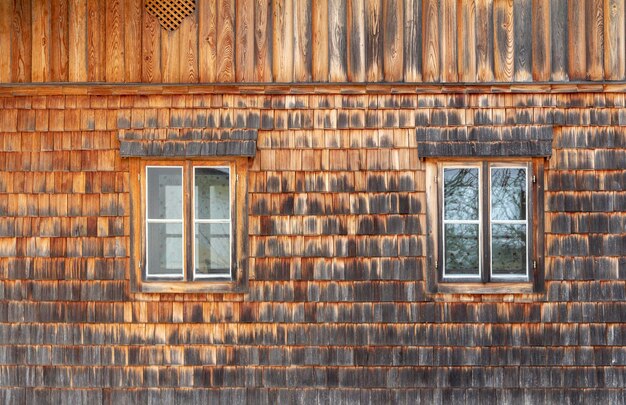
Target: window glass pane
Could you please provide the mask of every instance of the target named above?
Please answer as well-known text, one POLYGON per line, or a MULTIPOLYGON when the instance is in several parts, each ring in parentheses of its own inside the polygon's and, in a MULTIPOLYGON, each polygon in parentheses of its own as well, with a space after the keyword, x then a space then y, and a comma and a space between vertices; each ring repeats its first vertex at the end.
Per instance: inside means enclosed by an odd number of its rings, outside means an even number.
POLYGON ((522 168, 492 168, 491 173, 491 217, 495 220, 526 220, 526 169, 522 168))
POLYGON ((449 220, 478 220, 479 216, 479 168, 444 168, 444 204, 445 210, 444 215, 444 219, 449 220))
POLYGON ((181 223, 149 223, 147 231, 147 262, 149 275, 170 275, 174 274, 182 276, 183 260, 183 239, 182 230, 183 228, 181 223))
POLYGON ((195 226, 195 273, 200 275, 219 274, 230 274, 230 258, 231 254, 230 241, 230 223, 221 224, 197 223, 195 226))
POLYGON ((195 168, 195 211, 196 219, 230 219, 229 168, 195 168))
POLYGON ((147 167, 147 214, 149 219, 182 219, 182 168, 174 167, 147 167))
POLYGON ((526 251, 526 224, 492 224, 492 275, 526 275, 527 252, 526 251))
POLYGON ((478 224, 445 224, 444 246, 445 252, 445 275, 479 275, 479 228, 478 224))

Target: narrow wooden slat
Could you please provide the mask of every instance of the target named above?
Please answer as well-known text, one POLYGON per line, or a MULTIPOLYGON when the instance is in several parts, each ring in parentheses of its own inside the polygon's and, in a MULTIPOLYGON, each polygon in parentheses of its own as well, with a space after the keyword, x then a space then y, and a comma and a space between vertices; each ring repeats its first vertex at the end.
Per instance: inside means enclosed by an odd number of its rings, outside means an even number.
POLYGON ((404 0, 404 74, 404 82, 420 82, 422 78, 421 76, 422 64, 421 53, 422 43, 421 30, 422 20, 421 16, 422 8, 421 0, 404 0))
POLYGON ((30 1, 14 1, 11 35, 11 72, 12 82, 31 82, 32 55, 31 24, 31 5, 30 1))
POLYGON ((273 2, 273 45, 272 49, 273 55, 273 73, 274 79, 278 82, 288 83, 293 80, 293 0, 277 0, 273 2))
POLYGON ((365 46, 365 8, 362 0, 352 0, 347 2, 347 44, 348 48, 347 71, 348 81, 353 82, 361 82, 365 81, 365 61, 366 57, 365 46))
POLYGON ((236 80, 239 82, 245 82, 254 81, 254 0, 237 0, 236 7, 236 47, 237 51, 236 56, 236 80))
POLYGON ((106 52, 106 46, 105 42, 106 38, 105 19, 106 13, 104 0, 89 0, 87 3, 87 80, 94 82, 105 80, 106 52))
POLYGON ((568 61, 568 66, 569 78, 573 80, 582 80, 586 78, 587 55, 586 44, 585 15, 585 1, 568 2, 568 52, 569 56, 568 61))
POLYGON ((161 60, 161 28, 157 18, 145 12, 142 24, 142 36, 141 40, 142 44, 141 51, 141 81, 147 83, 160 82, 162 77, 161 60))
POLYGON ((87 22, 88 8, 85 0, 70 0, 68 7, 68 42, 72 45, 68 47, 68 78, 70 82, 83 82, 87 80, 87 62, 88 58, 87 49, 87 43, 88 37, 87 32, 87 22))
POLYGON ((476 56, 477 64, 476 71, 478 81, 483 82, 493 81, 493 41, 494 37, 493 32, 493 0, 477 0, 476 17, 476 56))
POLYGON ((626 18, 624 0, 606 0, 604 4, 604 77, 609 80, 624 80, 626 72, 626 51, 625 40, 626 36, 624 19, 626 18))
POLYGON ((512 81, 514 72, 514 53, 513 4, 512 0, 495 0, 493 12, 494 26, 494 77, 496 81, 512 81))
POLYGON ((383 17, 382 4, 382 0, 366 0, 365 9, 365 20, 366 56, 366 73, 367 81, 372 82, 378 82, 383 80, 383 53, 382 21, 383 17))
POLYGON ((199 37, 198 42, 199 78, 200 82, 215 82, 217 77, 217 3, 214 1, 201 1, 197 3, 199 37))
POLYGON ((312 25, 311 16, 311 0, 294 0, 294 21, 293 25, 294 31, 294 44, 293 67, 293 80, 296 82, 309 82, 311 79, 311 70, 312 64, 311 55, 311 29, 312 25))
POLYGON ((439 23, 439 2, 436 0, 423 0, 423 6, 422 19, 423 23, 422 28, 423 47, 422 52, 423 74, 423 81, 428 82, 438 82, 440 78, 440 52, 439 23))
POLYGON ((550 28, 550 3, 543 0, 533 0, 532 5, 532 72, 533 80, 538 81, 546 81, 550 80, 551 69, 550 60, 551 31, 550 28))
POLYGON ((568 79, 568 39, 569 37, 567 24, 568 22, 568 5, 567 0, 551 0, 550 5, 550 16, 551 38, 550 50, 551 60, 551 80, 560 81, 568 79))
POLYGON ((50 48, 50 65, 49 80, 54 81, 68 81, 68 54, 69 50, 68 43, 69 32, 68 19, 68 9, 69 7, 68 0, 51 1, 50 48))
POLYGON ((44 82, 49 80, 50 32, 51 5, 49 0, 44 0, 40 1, 33 1, 32 6, 32 82, 44 82))
POLYGON ((177 83, 180 79, 180 60, 181 56, 180 41, 180 29, 172 31, 161 30, 161 57, 162 81, 166 83, 177 83))
POLYGON ((0 36, 0 83, 6 83, 11 82, 11 58, 12 54, 11 49, 12 25, 13 11, 13 2, 7 1, 0 1, 0 32, 5 33, 0 36))
POLYGON ((464 82, 474 82, 476 79, 476 55, 477 51, 476 44, 476 0, 465 1, 463 0, 457 0, 457 21, 458 27, 457 36, 458 58, 458 80, 464 82))
POLYGON ((219 0, 217 14, 217 82, 231 82, 235 80, 235 61, 234 57, 235 51, 234 27, 235 9, 234 0, 219 0))
POLYGON ((254 16, 254 41, 255 61, 254 65, 255 71, 255 80, 259 82, 271 82, 272 78, 271 50, 270 44, 272 43, 271 16, 271 3, 265 0, 256 0, 254 5, 255 9, 254 16))
POLYGON ((514 47, 515 51, 514 66, 515 70, 514 81, 528 81, 532 80, 532 24, 531 20, 532 14, 532 0, 518 0, 514 2, 514 47))
POLYGON ((587 65, 587 71, 588 77, 592 80, 602 80, 604 76, 603 58, 604 50, 604 0, 585 0, 585 14, 587 65))
POLYGON ((111 82, 123 82, 125 73, 124 60, 124 7, 120 0, 105 0, 106 10, 106 21, 105 30, 102 34, 106 36, 106 81, 111 82))
POLYGON ((198 70, 198 20, 197 9, 192 14, 186 17, 182 22, 178 29, 180 30, 180 59, 179 74, 180 72, 179 82, 184 83, 197 83, 199 79, 198 70))
POLYGON ((329 0, 328 24, 329 46, 329 80, 332 82, 343 82, 347 81, 346 66, 346 5, 344 0, 329 0))
POLYGON ((402 0, 389 0, 384 3, 385 5, 383 12, 383 25, 384 23, 383 38, 384 49, 383 58, 384 64, 383 68, 384 74, 385 81, 397 82, 402 80, 403 68, 403 36, 404 32, 403 27, 404 16, 402 0))
POLYGON ((142 31, 143 23, 142 18, 143 14, 143 4, 142 0, 124 0, 124 54, 125 59, 124 68, 125 66, 124 79, 125 82, 140 82, 142 77, 142 53, 137 51, 142 48, 142 31))
POLYGON ((328 81, 329 57, 328 30, 328 0, 317 0, 312 3, 313 20, 312 21, 312 80, 318 82, 328 81))
POLYGON ((458 73, 457 69, 458 65, 457 52, 457 19, 456 0, 443 0, 440 11, 441 15, 441 26, 439 27, 440 35, 441 63, 441 80, 444 82, 456 82, 458 79, 458 73))

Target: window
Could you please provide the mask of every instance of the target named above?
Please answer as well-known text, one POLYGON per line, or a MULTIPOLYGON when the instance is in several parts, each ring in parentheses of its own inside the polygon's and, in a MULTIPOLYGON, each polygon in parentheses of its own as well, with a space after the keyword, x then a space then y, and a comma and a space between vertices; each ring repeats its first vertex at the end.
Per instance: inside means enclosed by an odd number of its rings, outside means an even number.
POLYGON ((538 290, 542 279, 537 271, 538 263, 543 264, 541 251, 543 244, 542 214, 538 208, 543 205, 542 191, 542 181, 538 180, 539 171, 543 173, 542 159, 524 160, 463 160, 427 161, 428 236, 429 251, 436 253, 429 258, 429 268, 434 267, 436 277, 430 277, 429 288, 431 292, 482 293, 532 292, 538 290))
POLYGON ((216 161, 196 160, 174 161, 147 161, 134 159, 131 170, 134 183, 131 187, 133 206, 133 246, 134 290, 145 292, 235 292, 244 290, 247 279, 245 272, 245 237, 244 232, 246 220, 246 180, 240 175, 246 173, 246 159, 216 161))

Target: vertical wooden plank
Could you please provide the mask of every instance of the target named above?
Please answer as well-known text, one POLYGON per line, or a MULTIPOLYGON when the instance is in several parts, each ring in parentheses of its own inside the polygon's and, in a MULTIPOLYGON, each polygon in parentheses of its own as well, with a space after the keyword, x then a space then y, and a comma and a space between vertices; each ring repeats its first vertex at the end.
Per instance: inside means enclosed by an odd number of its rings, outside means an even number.
POLYGON ((261 82, 272 82, 272 73, 270 53, 271 49, 270 45, 272 40, 271 9, 271 3, 266 0, 256 0, 255 5, 254 21, 255 65, 255 80, 261 82))
POLYGON ((423 68, 423 78, 424 82, 438 82, 440 78, 439 25, 439 2, 436 0, 423 0, 423 10, 422 14, 423 18, 422 32, 423 44, 422 54, 423 68))
POLYGON ((180 60, 181 56, 180 41, 180 29, 172 31, 161 30, 161 57, 162 81, 166 83, 177 83, 180 79, 180 60))
POLYGON ((69 34, 68 19, 68 10, 69 6, 67 0, 56 0, 51 2, 51 6, 50 63, 49 80, 54 81, 68 81, 68 38, 69 34))
POLYGON ((458 80, 464 82, 474 82, 476 78, 476 0, 457 0, 457 17, 458 31, 457 36, 458 58, 458 80))
POLYGON ((332 82, 343 82, 347 81, 346 68, 346 5, 344 0, 329 0, 328 18, 329 46, 329 80, 332 82))
POLYGON ((179 74, 180 72, 179 82, 184 83, 197 83, 199 78, 198 73, 198 15, 196 9, 193 14, 185 18, 178 29, 180 30, 180 59, 179 74))
POLYGON ((404 0, 404 48, 403 52, 404 56, 404 82, 420 82, 422 78, 421 76, 422 64, 421 53, 422 43, 421 30, 422 20, 421 16, 422 8, 421 0, 404 0))
POLYGON ((11 82, 11 59, 12 53, 11 46, 12 28, 13 6, 13 2, 7 1, 0 1, 0 32, 5 33, 0 36, 0 83, 4 83, 11 82))
POLYGON ((569 36, 568 31, 568 5, 567 0, 551 0, 550 5, 551 48, 550 52, 551 58, 551 80, 556 81, 561 81, 568 80, 568 40, 569 36))
POLYGON ((105 22, 105 7, 104 0, 89 0, 87 3, 87 80, 93 82, 105 80, 106 55, 105 42, 106 37, 105 22))
POLYGON ((312 80, 318 82, 323 82, 328 80, 329 59, 328 50, 329 52, 328 35, 328 0, 317 0, 312 3, 313 16, 312 27, 312 35, 313 39, 312 46, 312 80))
POLYGON ((493 12, 494 16, 494 76, 496 81, 510 82, 513 78, 514 68, 514 53, 513 4, 512 0, 495 0, 493 12))
POLYGON ((604 73, 605 79, 612 80, 623 80, 625 76, 626 70, 625 40, 625 11, 624 0, 605 0, 604 7, 604 73))
POLYGON ((275 81, 285 83, 293 81, 293 0, 277 0, 273 2, 273 53, 273 74, 275 81))
POLYGON ((201 1, 197 3, 199 36, 198 45, 199 73, 200 82, 215 82, 217 77, 217 3, 214 1, 201 1))
POLYGON ((568 52, 569 53, 568 64, 569 77, 573 80, 584 80, 587 75, 586 69, 587 65, 586 56, 587 58, 586 43, 585 16, 585 1, 568 2, 568 52))
POLYGON ((477 65, 476 70, 477 80, 481 82, 488 82, 494 80, 493 71, 493 43, 494 39, 493 28, 493 0, 477 0, 476 17, 476 53, 477 65))
POLYGON ((150 14, 145 13, 142 23, 142 49, 141 54, 142 58, 141 69, 141 81, 146 83, 159 82, 162 80, 161 55, 161 27, 157 19, 150 14))
POLYGON ((124 52, 125 60, 124 64, 125 68, 124 79, 125 82, 140 82, 142 74, 142 53, 137 51, 142 48, 142 32, 143 0, 125 0, 124 5, 124 52))
POLYGON ((102 34, 106 36, 106 81, 111 82, 123 82, 125 73, 124 60, 124 7, 119 0, 105 0, 106 12, 106 24, 105 29, 102 34))
POLYGON ((236 58, 236 80, 239 82, 245 82, 254 81, 254 0, 237 0, 236 7, 236 47, 237 51, 236 58))
POLYGON ((296 82, 309 82, 311 79, 311 28, 312 24, 311 17, 311 0, 294 0, 294 54, 293 58, 294 62, 293 79, 296 82))
POLYGON ((49 73, 50 37, 50 28, 51 6, 49 0, 34 0, 32 3, 32 82, 44 82, 48 81, 49 73))
POLYGON ((532 80, 532 25, 531 21, 532 11, 532 0, 517 0, 513 2, 514 8, 513 12, 514 18, 514 48, 515 52, 514 65, 515 72, 514 77, 514 81, 528 81, 532 80))
POLYGON ((365 8, 365 17, 366 59, 366 73, 367 81, 372 82, 378 82, 383 80, 383 49, 382 26, 383 15, 382 6, 382 0, 367 0, 365 8))
POLYGON ((31 46, 31 5, 30 1, 24 1, 14 0, 13 6, 13 13, 11 43, 11 56, 12 60, 11 67, 11 72, 12 82, 31 82, 31 76, 32 51, 31 46))
POLYGON ((383 58, 384 64, 383 68, 385 81, 396 82, 402 81, 403 67, 403 36, 404 32, 403 27, 404 16, 403 9, 403 0, 389 0, 384 3, 385 5, 383 17, 384 25, 383 37, 384 49, 383 58))
POLYGON ((550 3, 543 0, 533 0, 532 5, 532 72, 533 80, 538 81, 546 81, 550 80, 550 75, 551 71, 550 64, 550 47, 551 41, 550 18, 550 3))
POLYGON ((72 45, 68 47, 68 80, 71 82, 83 82, 87 80, 88 62, 88 35, 87 22, 88 10, 86 0, 70 0, 68 7, 68 42, 72 45))
POLYGON ((347 71, 348 81, 353 82, 361 82, 365 81, 365 61, 366 57, 365 44, 365 8, 362 0, 350 0, 347 4, 347 45, 348 49, 347 58, 347 71))
POLYGON ((235 52, 234 27, 235 10, 234 3, 235 0, 219 0, 217 14, 217 82, 231 82, 235 80, 235 64, 234 56, 235 52))
POLYGON ((586 30, 586 38, 587 42, 586 46, 587 58, 587 73, 590 80, 602 80, 604 76, 603 58, 604 50, 604 9, 603 0, 585 0, 586 7, 585 14, 586 20, 585 24, 586 30))
POLYGON ((443 0, 441 10, 440 34, 441 64, 441 80, 445 82, 456 82, 458 78, 457 68, 458 64, 457 51, 457 19, 456 0, 443 0))

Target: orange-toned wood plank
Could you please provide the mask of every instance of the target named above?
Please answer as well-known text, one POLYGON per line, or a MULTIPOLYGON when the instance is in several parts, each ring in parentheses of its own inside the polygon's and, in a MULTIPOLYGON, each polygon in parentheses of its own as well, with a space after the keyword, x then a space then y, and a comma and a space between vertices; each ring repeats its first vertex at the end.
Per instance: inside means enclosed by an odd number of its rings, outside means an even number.
POLYGON ((270 56, 272 38, 272 33, 270 28, 271 10, 271 3, 265 0, 255 0, 254 9, 254 39, 255 61, 254 65, 255 71, 255 80, 259 82, 272 82, 272 62, 270 56))
POLYGON ((32 55, 31 22, 31 5, 30 1, 14 1, 11 35, 11 72, 12 82, 31 82, 32 55))
POLYGON ((141 81, 142 71, 142 53, 138 51, 142 46, 142 28, 143 4, 143 0, 124 0, 124 60, 125 58, 124 67, 124 81, 132 83, 141 81))
POLYGON ((476 70, 477 80, 481 82, 486 82, 493 81, 493 42, 494 38, 493 31, 493 0, 476 0, 476 60, 477 65, 476 70))
POLYGON ((236 61, 236 82, 245 82, 254 81, 254 0, 237 0, 236 7, 236 61))
POLYGON ((402 0, 389 0, 384 3, 383 18, 384 29, 383 32, 383 59, 384 63, 383 68, 384 77, 385 81, 396 82, 402 81, 403 67, 403 48, 404 32, 403 27, 404 17, 403 6, 404 4, 402 0))
POLYGON ((542 0, 533 0, 532 5, 532 72, 533 80, 538 81, 547 81, 550 79, 551 69, 550 47, 551 43, 550 15, 550 2, 542 0))
POLYGON ((569 78, 575 80, 582 80, 586 78, 587 74, 586 70, 587 64, 586 57, 587 59, 585 20, 585 1, 573 1, 568 3, 568 32, 569 36, 568 47, 568 64, 569 78))
POLYGON ((563 81, 568 79, 568 31, 567 27, 568 21, 568 5, 567 0, 550 0, 550 23, 551 39, 550 48, 551 80, 558 81, 563 81))
POLYGON ((312 77, 313 81, 323 82, 328 80, 329 57, 328 50, 328 0, 317 0, 312 3, 313 18, 312 21, 312 77))
POLYGON ((311 56, 311 28, 312 24, 311 17, 311 0, 294 0, 294 6, 293 10, 294 22, 293 26, 294 30, 293 79, 296 82, 310 82, 311 78, 311 67, 312 63, 311 56))
POLYGON ((32 75, 31 80, 34 82, 45 82, 49 80, 50 59, 50 29, 51 5, 49 0, 42 0, 38 1, 33 1, 32 6, 32 75))
POLYGON ((476 46, 476 0, 457 0, 457 22, 458 26, 457 35, 458 59, 458 80, 464 82, 474 82, 476 79, 476 55, 477 51, 476 46))
POLYGON ((0 32, 5 33, 0 36, 0 83, 4 83, 11 82, 11 55, 12 57, 11 48, 12 27, 13 9, 13 2, 7 1, 0 1, 0 32))
POLYGON ((180 60, 181 56, 180 41, 180 28, 173 31, 169 31, 161 30, 161 57, 162 81, 166 83, 178 83, 180 80, 180 60))
POLYGON ((89 0, 87 3, 87 80, 92 82, 105 80, 106 54, 106 35, 105 22, 106 12, 104 0, 89 0))
POLYGON ((603 58, 604 50, 604 0, 585 0, 586 34, 587 68, 587 74, 590 80, 602 80, 604 76, 603 58))
POLYGON ((441 43, 441 80, 444 82, 456 82, 458 79, 457 38, 457 19, 456 0, 443 0, 440 11, 441 15, 440 39, 441 43))
POLYGON ((235 9, 234 0, 219 0, 217 14, 217 82, 231 82, 235 80, 235 62, 234 57, 235 49, 234 28, 235 9))
POLYGON ((217 3, 214 1, 201 1, 197 3, 198 23, 199 36, 198 43, 199 78, 200 82, 215 82, 217 69, 217 3))
POLYGON ((87 22, 88 8, 85 0, 69 0, 68 9, 68 41, 71 46, 68 46, 68 78, 70 82, 82 82, 87 81, 87 41, 88 37, 87 22))
POLYGON ((604 5, 604 77, 609 80, 624 80, 626 72, 626 51, 625 40, 626 36, 624 20, 626 15, 624 0, 606 0, 604 5))
POLYGON ((365 12, 366 60, 366 77, 368 82, 377 82, 382 81, 383 77, 383 15, 382 0, 367 0, 365 6, 365 12))
POLYGON ((142 25, 141 76, 141 81, 146 83, 161 82, 162 78, 161 57, 161 27, 157 19, 149 13, 144 13, 142 25))
POLYGON ((347 80, 346 67, 346 5, 343 0, 329 0, 328 18, 329 34, 329 80, 332 82, 344 82, 347 80))
POLYGON ((291 82, 293 78, 293 0, 275 0, 273 3, 272 17, 273 25, 273 74, 275 82, 291 82))
POLYGON ((423 80, 426 82, 435 82, 439 81, 440 75, 439 71, 440 67, 440 55, 439 48, 440 44, 439 27, 439 2, 436 0, 423 0, 423 6, 422 19, 423 23, 422 28, 423 47, 422 51, 423 71, 423 80))
POLYGON ((192 14, 184 19, 178 29, 180 30, 180 64, 179 71, 180 73, 179 82, 184 83, 195 83, 199 81, 198 68, 198 17, 197 10, 192 14))
POLYGON ((123 82, 125 73, 124 60, 124 7, 120 0, 106 0, 106 24, 105 28, 106 46, 106 82, 123 82))
POLYGON ((496 81, 512 81, 514 76, 514 59, 513 0, 495 0, 493 10, 494 38, 494 75, 496 81))
POLYGON ((362 0, 350 0, 347 4, 347 70, 348 81, 353 82, 361 82, 365 81, 365 8, 362 0))
POLYGON ((50 47, 50 63, 49 80, 54 81, 68 81, 68 59, 69 45, 68 40, 69 36, 68 15, 68 9, 69 7, 68 0, 56 0, 51 2, 50 47))
POLYGON ((422 10, 420 0, 404 0, 404 82, 420 82, 422 78, 421 76, 422 64, 422 45, 421 28, 422 20, 421 16, 422 10))

